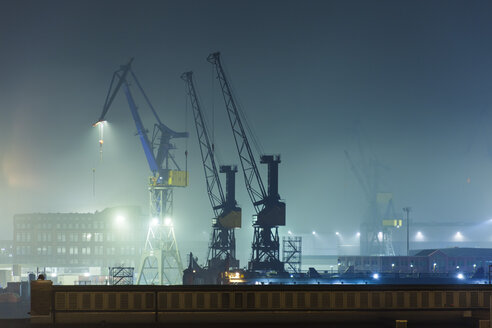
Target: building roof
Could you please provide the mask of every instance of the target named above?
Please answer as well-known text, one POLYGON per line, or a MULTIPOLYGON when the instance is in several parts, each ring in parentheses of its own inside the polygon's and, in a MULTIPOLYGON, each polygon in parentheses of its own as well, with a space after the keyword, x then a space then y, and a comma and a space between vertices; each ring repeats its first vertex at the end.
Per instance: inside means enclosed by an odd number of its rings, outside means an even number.
POLYGON ((492 257, 492 248, 462 248, 454 247, 452 248, 430 249, 419 250, 415 250, 411 252, 413 256, 430 256, 436 252, 440 252, 449 257, 492 257))

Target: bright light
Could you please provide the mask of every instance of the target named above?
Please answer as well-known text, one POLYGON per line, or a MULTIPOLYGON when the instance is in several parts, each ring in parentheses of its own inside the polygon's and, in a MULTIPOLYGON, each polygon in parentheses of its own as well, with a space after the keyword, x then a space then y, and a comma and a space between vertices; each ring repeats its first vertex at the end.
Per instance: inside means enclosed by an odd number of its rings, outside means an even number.
POLYGON ((372 275, 373 279, 379 279, 379 274, 377 273, 375 273, 372 275))
POLYGON ((393 262, 391 265, 393 269, 395 265, 395 264, 393 262))
POLYGON ((96 127, 100 125, 103 126, 108 122, 104 120, 103 121, 99 121, 93 124, 94 127, 96 127))
POLYGON ((159 222, 158 218, 153 218, 151 221, 151 226, 157 226, 159 222))
POLYGON ((463 241, 464 239, 464 238, 460 231, 458 231, 453 237, 454 240, 457 241, 463 241))
POLYGON ((378 235, 378 240, 381 242, 383 239, 383 232, 379 232, 378 235))
POLYGON ((290 235, 292 235, 292 231, 289 230, 288 233, 290 235))
POLYGON ((460 265, 456 266, 456 270, 457 269, 461 268, 458 266, 460 265))
POLYGON ((422 241, 424 240, 424 236, 421 231, 418 231, 416 234, 415 239, 418 241, 422 241))
POLYGON ((360 237, 361 233, 359 232, 357 232, 356 235, 358 237, 360 237))
POLYGON ((411 266, 409 267, 413 268, 414 267, 413 263, 409 265, 411 266))
POLYGON ((316 235, 316 231, 312 231, 312 235, 316 235))
POLYGON ((338 237, 340 234, 338 231, 334 233, 337 235, 338 237))
POLYGON ((87 235, 87 239, 89 242, 92 236, 91 232, 90 234, 89 232, 87 235))
POLYGON ((170 217, 166 217, 164 220, 165 227, 166 226, 171 226, 173 225, 172 220, 170 217))
POLYGON ((463 274, 462 273, 458 273, 457 276, 458 279, 463 280, 465 278, 463 274))
POLYGON ((116 223, 119 224, 123 224, 125 221, 125 217, 121 215, 118 215, 116 218, 116 223))
POLYGON ((56 272, 52 272, 54 273, 51 273, 51 277, 57 277, 57 276, 56 272))
POLYGON ((86 277, 90 277, 90 273, 89 272, 85 272, 84 275, 86 277))

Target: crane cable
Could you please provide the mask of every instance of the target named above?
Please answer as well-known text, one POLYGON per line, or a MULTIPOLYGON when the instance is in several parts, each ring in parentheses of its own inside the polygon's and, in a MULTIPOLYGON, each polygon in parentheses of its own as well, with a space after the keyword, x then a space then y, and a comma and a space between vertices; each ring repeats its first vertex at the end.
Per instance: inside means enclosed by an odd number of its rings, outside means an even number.
MULTIPOLYGON (((188 98, 185 92, 185 132, 188 133, 188 106, 189 106, 188 102, 188 98)), ((185 171, 187 175, 188 169, 187 170, 188 155, 188 138, 185 138, 185 171)))
POLYGON ((212 150, 213 154, 215 151, 215 134, 214 136, 215 128, 215 81, 214 66, 211 66, 211 70, 212 74, 211 73, 212 85, 212 120, 211 124, 212 128, 211 134, 212 150))
MULTIPOLYGON (((233 86, 231 81, 228 81, 228 83, 232 93, 232 97, 233 97, 236 104, 236 107, 238 111, 244 126, 245 126, 247 133, 250 137, 257 154, 261 155, 265 154, 263 148, 260 142, 249 123, 245 113, 242 108, 241 102, 233 86)), ((226 65, 223 62, 222 65, 223 69, 226 74, 226 76, 230 76, 226 65)))

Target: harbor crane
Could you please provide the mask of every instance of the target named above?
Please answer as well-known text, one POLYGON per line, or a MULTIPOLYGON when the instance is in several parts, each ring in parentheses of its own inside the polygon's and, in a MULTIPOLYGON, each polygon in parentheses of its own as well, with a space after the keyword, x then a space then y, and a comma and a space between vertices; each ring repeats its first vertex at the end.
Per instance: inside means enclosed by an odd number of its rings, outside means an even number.
POLYGON ((219 81, 226 109, 234 138, 243 173, 247 191, 257 214, 253 218, 254 235, 252 245, 252 253, 248 269, 255 272, 266 271, 285 272, 284 263, 280 261, 278 227, 285 225, 286 204, 280 201, 278 190, 278 167, 280 160, 280 155, 260 155, 260 162, 268 165, 268 192, 265 188, 258 170, 240 115, 231 87, 223 68, 219 51, 209 55, 207 59, 215 68, 216 76, 219 81))
POLYGON ((380 192, 380 183, 379 169, 381 165, 377 160, 371 157, 369 160, 363 157, 363 152, 360 150, 360 154, 363 159, 363 165, 357 166, 347 150, 344 150, 345 156, 355 177, 364 193, 367 203, 367 210, 360 229, 360 254, 364 256, 378 256, 383 255, 394 256, 393 235, 394 230, 402 226, 402 219, 397 217, 393 203, 393 194, 386 192, 380 192))
POLYGON ((172 152, 176 147, 170 141, 176 138, 188 138, 188 132, 177 132, 169 128, 162 122, 131 67, 133 61, 133 57, 126 65, 122 65, 113 75, 101 115, 94 126, 101 124, 105 121, 107 113, 120 89, 122 88, 127 100, 151 173, 149 180, 150 202, 150 207, 149 211, 150 221, 145 247, 139 269, 137 284, 149 284, 157 285, 181 283, 183 268, 175 236, 172 222, 173 198, 173 187, 186 187, 188 183, 188 173, 180 169, 172 152), (130 88, 130 81, 134 82, 138 90, 153 114, 155 121, 151 138, 143 124, 134 98, 130 88))
POLYGON ((220 166, 220 172, 226 174, 226 189, 225 196, 220 180, 215 159, 214 148, 210 141, 209 134, 195 87, 193 79, 192 71, 183 73, 181 77, 185 82, 187 94, 190 98, 203 165, 208 196, 215 216, 212 220, 212 237, 207 258, 208 272, 205 279, 208 283, 214 284, 220 272, 228 271, 231 268, 236 270, 239 266, 239 262, 236 257, 236 250, 235 229, 241 227, 241 210, 237 205, 235 197, 235 176, 237 172, 237 166, 227 165, 220 166))

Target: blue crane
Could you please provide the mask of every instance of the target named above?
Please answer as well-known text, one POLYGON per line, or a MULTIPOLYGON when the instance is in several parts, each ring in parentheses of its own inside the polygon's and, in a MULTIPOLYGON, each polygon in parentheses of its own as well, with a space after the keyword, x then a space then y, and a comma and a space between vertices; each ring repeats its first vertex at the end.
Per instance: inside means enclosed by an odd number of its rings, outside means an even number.
POLYGON ((140 139, 148 164, 153 176, 161 180, 165 178, 169 178, 170 166, 169 160, 171 160, 179 172, 180 168, 169 151, 176 148, 169 142, 174 138, 186 138, 189 136, 188 132, 177 132, 169 128, 162 122, 133 71, 131 69, 133 58, 126 65, 122 65, 120 69, 114 72, 103 108, 101 115, 94 125, 95 126, 105 121, 106 115, 120 88, 122 87, 128 102, 132 116, 136 126, 138 135, 140 139), (154 126, 154 129, 151 140, 149 137, 140 117, 137 106, 130 90, 127 77, 130 74, 153 114, 157 122, 154 126))
POLYGON ((122 65, 113 75, 110 84, 101 115, 94 126, 104 122, 108 111, 120 89, 122 88, 128 103, 151 173, 149 181, 150 201, 149 215, 153 222, 150 226, 141 267, 139 273, 138 284, 141 280, 145 284, 171 284, 180 282, 183 269, 173 230, 172 225, 164 220, 172 215, 173 187, 186 187, 188 183, 188 173, 180 168, 171 152, 175 147, 170 141, 175 138, 187 138, 189 134, 185 132, 177 132, 171 129, 162 122, 131 67, 133 61, 133 57, 126 65, 122 65), (144 126, 130 88, 129 78, 134 82, 152 113, 156 121, 151 137, 148 136, 148 131, 144 126), (171 278, 167 271, 171 270, 178 271, 177 278, 171 278))
POLYGON ((246 188, 256 212, 256 218, 253 223, 254 233, 252 248, 252 255, 247 268, 252 271, 271 271, 284 272, 284 264, 280 261, 279 250, 278 226, 284 226, 286 209, 285 203, 280 201, 280 197, 278 193, 278 166, 281 157, 277 155, 264 155, 260 156, 260 162, 268 165, 268 191, 264 186, 249 143, 231 87, 228 81, 221 62, 220 53, 216 52, 209 55, 207 59, 214 67, 220 84, 225 105, 243 172, 246 188))

